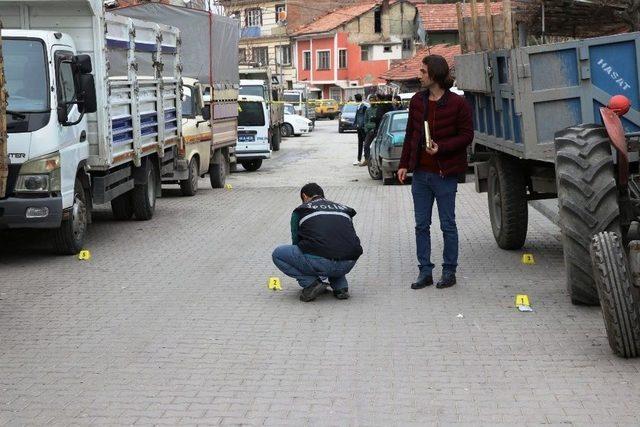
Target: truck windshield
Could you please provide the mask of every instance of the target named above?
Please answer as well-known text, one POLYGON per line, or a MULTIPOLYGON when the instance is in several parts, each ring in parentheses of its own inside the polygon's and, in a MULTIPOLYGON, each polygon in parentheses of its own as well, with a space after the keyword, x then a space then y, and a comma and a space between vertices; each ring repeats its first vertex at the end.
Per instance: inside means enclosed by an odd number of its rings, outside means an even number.
POLYGON ((25 113, 44 112, 49 110, 48 76, 44 45, 41 41, 30 39, 14 39, 8 38, 3 40, 3 51, 6 83, 9 96, 7 110, 25 113))
POLYGON ((263 105, 261 102, 249 101, 240 101, 239 104, 240 109, 238 117, 238 126, 265 126, 265 118, 264 114, 263 105))
POLYGON ((241 95, 248 95, 264 97, 264 90, 263 86, 240 86, 239 93, 241 95))

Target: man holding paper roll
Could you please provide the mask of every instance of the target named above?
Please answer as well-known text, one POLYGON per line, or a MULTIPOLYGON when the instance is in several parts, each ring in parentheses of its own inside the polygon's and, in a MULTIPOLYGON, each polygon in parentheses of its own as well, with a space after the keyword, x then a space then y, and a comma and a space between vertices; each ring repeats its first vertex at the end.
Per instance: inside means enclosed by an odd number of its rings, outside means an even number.
POLYGON ((431 247, 430 232, 433 204, 437 204, 439 217, 444 240, 443 263, 442 277, 437 284, 436 288, 447 288, 456 284, 456 273, 458 262, 458 233, 455 218, 455 201, 459 175, 467 172, 467 148, 474 136, 471 109, 464 98, 449 91, 453 84, 448 64, 441 55, 428 55, 422 60, 420 80, 425 90, 414 94, 409 105, 409 118, 398 173, 398 180, 404 184, 408 172, 413 172, 412 189, 416 225, 415 229, 417 254, 419 265, 419 273, 416 281, 411 285, 411 289, 421 289, 433 284, 433 273, 434 265, 431 261, 431 247))

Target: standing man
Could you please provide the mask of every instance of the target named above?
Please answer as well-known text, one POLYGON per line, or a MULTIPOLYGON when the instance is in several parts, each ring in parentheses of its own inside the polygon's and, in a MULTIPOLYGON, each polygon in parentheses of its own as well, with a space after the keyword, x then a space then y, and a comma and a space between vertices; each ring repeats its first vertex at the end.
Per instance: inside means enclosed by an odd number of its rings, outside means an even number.
POLYGON ((281 245, 273 251, 272 258, 275 265, 286 275, 295 278, 303 289, 299 299, 305 303, 313 300, 326 290, 327 284, 332 287, 334 296, 338 299, 349 299, 347 275, 352 269, 363 251, 353 225, 352 219, 356 214, 355 210, 347 206, 324 199, 324 191, 318 184, 310 183, 302 187, 300 194, 303 203, 294 210, 291 217, 291 231, 293 245, 281 245))
POLYGON ((394 109, 391 95, 386 95, 382 94, 376 96, 376 102, 367 112, 367 123, 364 130, 367 132, 364 143, 364 162, 360 163, 361 166, 367 166, 370 159, 371 145, 376 136, 383 117, 387 112, 395 110, 394 109))
POLYGON ((354 95, 356 101, 359 105, 356 112, 355 119, 355 123, 357 131, 358 143, 358 148, 357 159, 352 165, 356 166, 361 162, 364 144, 364 140, 366 135, 364 130, 365 122, 365 116, 367 108, 367 104, 362 102, 362 95, 358 93, 354 95))
POLYGON ((412 189, 416 227, 415 228, 419 273, 416 282, 411 285, 411 289, 421 289, 433 284, 430 233, 433 203, 437 203, 439 217, 444 240, 443 263, 442 276, 436 287, 445 288, 456 285, 456 271, 458 263, 458 233, 455 218, 455 202, 459 175, 467 171, 467 147, 472 141, 474 135, 471 110, 464 98, 451 92, 453 82, 446 59, 438 55, 429 55, 424 58, 420 70, 420 79, 425 90, 415 94, 410 101, 406 135, 398 171, 398 179, 403 183, 409 171, 413 172, 412 189), (430 137, 430 147, 426 143, 424 121, 428 122, 430 137))

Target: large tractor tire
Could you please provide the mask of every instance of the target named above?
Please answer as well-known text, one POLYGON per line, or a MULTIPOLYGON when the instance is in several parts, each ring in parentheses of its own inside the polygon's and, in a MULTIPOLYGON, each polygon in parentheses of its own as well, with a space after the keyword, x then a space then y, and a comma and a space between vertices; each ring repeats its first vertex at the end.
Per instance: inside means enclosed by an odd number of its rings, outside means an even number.
POLYGON ((584 305, 599 305, 597 288, 593 279, 593 270, 590 255, 590 246, 593 236, 602 231, 611 231, 620 235, 619 212, 615 174, 609 139, 604 128, 589 124, 568 128, 557 133, 555 137, 556 161, 556 175, 560 221, 568 289, 572 303, 584 305))
POLYGON ((591 248, 591 257, 593 265, 593 273, 597 287, 610 346, 614 353, 625 358, 632 358, 640 356, 640 311, 627 265, 626 255, 623 249, 621 239, 618 234, 610 232, 600 232, 593 237, 591 248))
POLYGON ((525 243, 528 225, 528 206, 526 192, 526 179, 521 167, 516 159, 497 155, 491 158, 488 179, 488 201, 491 225, 495 240, 500 248, 508 250, 520 249, 525 243))

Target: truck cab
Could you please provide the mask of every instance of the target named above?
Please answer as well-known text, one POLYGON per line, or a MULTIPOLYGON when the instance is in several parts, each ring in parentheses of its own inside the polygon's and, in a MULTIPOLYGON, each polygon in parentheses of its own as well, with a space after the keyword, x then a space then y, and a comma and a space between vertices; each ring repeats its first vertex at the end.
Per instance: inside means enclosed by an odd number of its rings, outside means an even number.
POLYGON ((0 200, 0 228, 59 228, 64 220, 74 216, 87 216, 90 209, 82 188, 88 186, 87 176, 77 173, 90 154, 87 136, 90 131, 85 114, 96 110, 96 97, 89 57, 85 55, 77 55, 74 41, 69 35, 52 31, 14 30, 3 30, 2 35, 5 72, 8 95, 7 119, 9 171, 7 191, 4 199, 0 200), (76 186, 79 175, 81 187, 76 186))
POLYGON ((173 175, 163 178, 163 182, 179 183, 183 195, 192 196, 197 193, 199 178, 208 171, 210 159, 210 147, 212 135, 211 126, 207 121, 210 117, 203 101, 203 95, 202 86, 196 79, 183 77, 182 82, 182 123, 183 131, 182 140, 178 150, 178 157, 173 175))
POLYGON ((240 95, 238 99, 239 103, 238 128, 238 140, 236 146, 235 152, 238 163, 242 164, 245 169, 249 171, 257 171, 261 166, 263 160, 270 158, 271 154, 269 139, 269 114, 265 99, 259 96, 247 95, 240 95))

